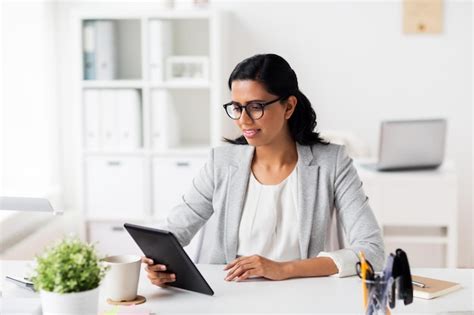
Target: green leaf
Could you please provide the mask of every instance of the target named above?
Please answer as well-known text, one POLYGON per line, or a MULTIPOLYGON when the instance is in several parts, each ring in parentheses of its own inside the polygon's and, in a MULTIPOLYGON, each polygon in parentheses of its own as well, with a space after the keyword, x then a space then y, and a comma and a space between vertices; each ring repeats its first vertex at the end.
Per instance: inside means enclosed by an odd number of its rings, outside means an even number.
POLYGON ((36 257, 37 265, 32 276, 31 280, 34 284, 36 290, 41 290, 59 293, 67 293, 87 291, 98 287, 105 274, 108 269, 101 261, 96 252, 94 245, 83 242, 75 237, 67 237, 50 247, 47 248, 44 253, 36 257))

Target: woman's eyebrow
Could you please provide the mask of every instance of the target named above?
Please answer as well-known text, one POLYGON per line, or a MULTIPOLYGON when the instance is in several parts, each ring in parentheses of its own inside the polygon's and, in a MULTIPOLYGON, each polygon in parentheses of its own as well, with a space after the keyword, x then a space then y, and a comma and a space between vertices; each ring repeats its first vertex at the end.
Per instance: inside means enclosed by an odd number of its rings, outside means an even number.
MULTIPOLYGON (((246 104, 252 103, 255 102, 265 102, 265 100, 257 99, 255 100, 251 100, 245 103, 246 104)), ((234 103, 239 104, 237 105, 242 105, 242 104, 236 101, 231 101, 234 103)))

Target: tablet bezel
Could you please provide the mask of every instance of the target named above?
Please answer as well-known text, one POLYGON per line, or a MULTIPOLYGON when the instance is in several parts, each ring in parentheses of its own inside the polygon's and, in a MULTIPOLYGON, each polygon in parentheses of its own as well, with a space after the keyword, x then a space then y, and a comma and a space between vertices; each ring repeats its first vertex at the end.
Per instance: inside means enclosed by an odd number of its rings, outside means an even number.
POLYGON ((146 257, 152 258, 155 262, 169 266, 169 261, 172 260, 180 262, 180 266, 170 266, 170 270, 166 270, 176 274, 176 282, 169 282, 167 285, 174 287, 210 295, 214 295, 214 292, 208 283, 204 278, 194 263, 190 258, 173 233, 169 231, 143 226, 128 223, 124 223, 124 227, 142 251, 146 257), (155 252, 146 252, 149 247, 137 240, 135 233, 139 233, 145 237, 149 243, 148 244, 164 241, 169 242, 166 247, 170 247, 174 250, 166 252, 167 255, 175 255, 171 259, 160 257, 159 253, 155 252), (159 236, 153 238, 152 235, 159 236), (188 284, 192 282, 192 287, 188 284))

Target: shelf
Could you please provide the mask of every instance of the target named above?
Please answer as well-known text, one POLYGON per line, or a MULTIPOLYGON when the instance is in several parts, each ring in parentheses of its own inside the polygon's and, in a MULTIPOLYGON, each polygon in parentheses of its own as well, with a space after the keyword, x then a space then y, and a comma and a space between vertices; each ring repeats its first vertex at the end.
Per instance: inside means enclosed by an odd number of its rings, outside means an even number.
POLYGON ((181 9, 175 10, 165 10, 152 15, 146 18, 150 20, 157 19, 209 19, 212 13, 211 11, 204 9, 187 9, 189 10, 181 9))
POLYGON ((92 223, 107 224, 113 226, 121 227, 122 230, 117 229, 117 231, 126 231, 122 226, 125 222, 129 223, 138 224, 143 224, 141 225, 148 224, 145 222, 149 222, 154 218, 150 215, 134 216, 112 216, 114 217, 106 216, 94 216, 89 214, 86 216, 86 220, 89 224, 92 223))
POLYGON ((82 22, 83 40, 82 52, 83 58, 82 69, 83 67, 83 80, 138 80, 142 78, 142 58, 141 19, 84 19, 82 22))
POLYGON ((384 242, 405 243, 430 244, 446 244, 448 243, 448 239, 447 237, 435 236, 384 236, 384 242))
POLYGON ((205 9, 166 9, 156 11, 146 10, 108 14, 98 10, 78 16, 82 26, 80 35, 75 42, 81 43, 82 76, 76 77, 78 91, 82 96, 80 122, 83 141, 79 150, 82 172, 82 213, 87 224, 85 231, 89 241, 101 241, 100 249, 109 253, 132 249, 127 246, 134 242, 122 227, 123 222, 147 222, 154 225, 166 209, 170 209, 180 201, 185 189, 192 183, 192 179, 205 163, 210 151, 213 138, 220 135, 219 124, 213 119, 223 115, 222 108, 213 106, 220 97, 221 90, 215 82, 221 82, 221 51, 225 45, 223 20, 217 11, 205 9), (112 41, 100 40, 109 37, 112 41), (138 115, 135 107, 139 103, 138 115))
POLYGON ((153 88, 176 89, 208 89, 212 86, 209 81, 189 81, 157 82, 147 82, 140 80, 113 80, 107 81, 87 80, 83 80, 82 83, 83 88, 131 88, 140 89, 146 86, 153 88))
POLYGON ((139 80, 108 80, 104 81, 94 80, 83 80, 82 83, 83 88, 143 88, 144 85, 143 81, 139 80))
POLYGON ((195 146, 186 146, 164 149, 166 150, 157 150, 152 152, 153 157, 154 156, 158 156, 177 155, 207 155, 209 152, 211 148, 209 145, 200 145, 202 146, 197 145, 195 146))
POLYGON ((207 89, 211 87, 211 85, 209 81, 177 81, 173 81, 171 82, 151 82, 149 86, 152 88, 158 88, 177 89, 207 89))
POLYGON ((188 145, 160 150, 155 150, 151 151, 147 150, 131 151, 111 151, 85 150, 84 153, 85 156, 106 156, 110 157, 125 156, 146 156, 150 155, 155 156, 164 156, 173 155, 171 156, 180 155, 207 155, 211 149, 210 145, 188 145))
POLYGON ((143 156, 150 152, 149 151, 145 150, 126 151, 116 150, 115 150, 85 150, 83 155, 90 156, 143 156))

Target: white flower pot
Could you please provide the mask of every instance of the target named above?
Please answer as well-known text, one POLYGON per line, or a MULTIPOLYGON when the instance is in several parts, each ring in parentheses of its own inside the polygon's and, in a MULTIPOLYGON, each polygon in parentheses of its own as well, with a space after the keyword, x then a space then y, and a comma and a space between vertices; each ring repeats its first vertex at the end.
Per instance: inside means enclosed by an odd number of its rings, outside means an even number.
POLYGON ((60 294, 58 293, 42 291, 40 293, 43 315, 63 314, 72 315, 98 314, 98 309, 99 287, 91 290, 81 292, 60 294))

